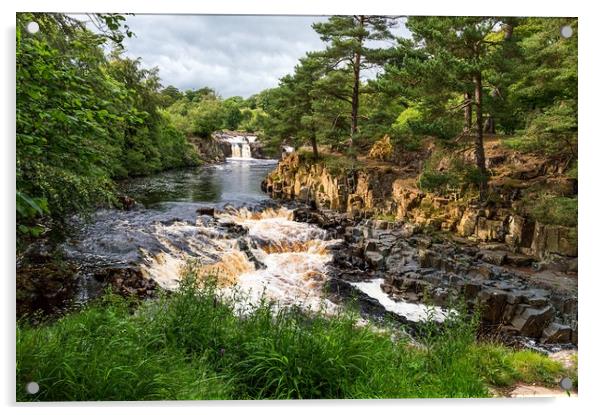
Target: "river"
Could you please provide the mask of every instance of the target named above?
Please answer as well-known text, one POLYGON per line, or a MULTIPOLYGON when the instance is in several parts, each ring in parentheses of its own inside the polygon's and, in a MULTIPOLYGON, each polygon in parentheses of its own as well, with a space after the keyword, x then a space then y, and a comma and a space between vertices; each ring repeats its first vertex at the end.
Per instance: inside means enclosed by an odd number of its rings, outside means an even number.
MULTIPOLYGON (((295 306, 332 313, 341 305, 324 295, 324 286, 329 277, 327 271, 332 259, 331 249, 342 242, 328 232, 313 224, 295 221, 292 209, 271 200, 261 189, 261 181, 277 165, 275 160, 230 160, 225 163, 191 169, 176 170, 122 182, 119 189, 137 202, 131 210, 100 209, 89 218, 74 218, 71 225, 75 231, 59 246, 65 260, 76 268, 74 285, 57 298, 64 309, 83 304, 100 295, 108 284, 132 285, 126 280, 133 276, 135 285, 141 280, 150 281, 164 289, 176 290, 184 272, 193 273, 197 279, 216 278, 223 293, 235 297, 240 306, 253 305, 266 298, 279 306, 295 306)), ((380 288, 379 280, 353 284, 356 288, 381 304, 383 309, 415 321, 425 318, 427 309, 423 305, 392 301, 380 288)), ((136 287, 131 291, 145 294, 146 286, 136 287)), ((438 310, 438 319, 444 317, 438 310)))

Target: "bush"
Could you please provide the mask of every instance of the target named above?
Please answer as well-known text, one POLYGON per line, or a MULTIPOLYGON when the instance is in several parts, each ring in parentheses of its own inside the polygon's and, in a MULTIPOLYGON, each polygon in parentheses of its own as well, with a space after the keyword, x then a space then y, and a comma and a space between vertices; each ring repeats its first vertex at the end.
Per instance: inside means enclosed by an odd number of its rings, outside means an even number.
POLYGON ((577 156, 577 113, 576 102, 572 101, 558 102, 543 111, 534 114, 528 121, 526 128, 517 136, 505 141, 506 146, 517 151, 537 153, 549 156, 558 157, 563 159, 576 160, 577 156))
POLYGON ((464 190, 467 188, 478 188, 480 183, 488 180, 488 175, 483 175, 476 165, 469 164, 458 158, 451 158, 448 167, 442 170, 437 169, 444 156, 441 151, 432 155, 425 165, 423 171, 418 180, 419 187, 423 190, 434 192, 441 194, 445 194, 451 190, 464 190))
POLYGON ((375 142, 371 148, 369 152, 368 157, 374 159, 384 161, 389 160, 393 152, 393 147, 389 135, 384 135, 383 138, 375 142))
POLYGON ((458 177, 452 173, 448 172, 442 172, 431 170, 424 170, 418 180, 419 187, 423 190, 444 193, 450 188, 457 187, 459 183, 458 177))
POLYGON ((573 198, 558 196, 544 195, 532 202, 527 204, 527 213, 542 224, 559 225, 570 227, 576 227, 578 223, 578 202, 577 197, 573 198))

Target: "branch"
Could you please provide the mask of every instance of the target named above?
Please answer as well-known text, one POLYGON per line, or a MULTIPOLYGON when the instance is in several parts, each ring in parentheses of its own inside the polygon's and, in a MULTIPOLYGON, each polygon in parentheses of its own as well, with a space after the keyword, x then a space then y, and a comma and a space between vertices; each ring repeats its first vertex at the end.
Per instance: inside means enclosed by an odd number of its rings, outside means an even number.
POLYGON ((350 104, 352 104, 351 98, 350 100, 349 98, 332 92, 327 92, 329 91, 325 92, 332 96, 339 99, 349 103, 350 104))

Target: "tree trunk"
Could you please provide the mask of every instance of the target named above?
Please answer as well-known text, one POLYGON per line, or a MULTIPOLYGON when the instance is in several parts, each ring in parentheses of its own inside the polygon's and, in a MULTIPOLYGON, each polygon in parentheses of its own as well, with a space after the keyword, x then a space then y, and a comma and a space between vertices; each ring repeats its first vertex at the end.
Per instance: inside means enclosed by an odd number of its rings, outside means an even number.
POLYGON ((493 117, 494 116, 487 116, 487 118, 485 122, 485 126, 484 127, 485 133, 490 134, 496 134, 495 127, 495 121, 493 117))
POLYGON ((483 142, 483 126, 482 103, 482 82, 481 73, 477 72, 473 77, 473 81, 475 89, 474 93, 475 99, 476 121, 476 133, 474 137, 475 154, 476 158, 476 164, 482 177, 479 183, 479 194, 481 202, 485 199, 487 191, 487 173, 485 163, 485 156, 483 142))
POLYGON ((463 128, 464 133, 469 133, 471 129, 472 125, 472 98, 470 92, 465 92, 464 97, 465 102, 464 103, 464 130, 463 128))
POLYGON ((358 51, 355 55, 354 64, 354 82, 352 96, 351 121, 351 138, 357 131, 357 126, 359 103, 359 95, 360 73, 359 63, 361 56, 358 51))
POLYGON ((313 155, 315 160, 318 160, 319 156, 318 150, 317 141, 315 134, 312 134, 310 138, 311 143, 313 152, 313 155))
MULTIPOLYGON (((352 94, 351 123, 350 146, 353 146, 353 138, 357 130, 358 119, 359 103, 360 76, 361 56, 361 50, 357 50, 354 56, 353 68, 354 78, 353 89, 352 94)), ((362 29, 364 25, 365 16, 359 16, 359 25, 362 29)), ((360 46, 360 49, 363 42, 363 37, 361 36, 358 38, 360 46)))

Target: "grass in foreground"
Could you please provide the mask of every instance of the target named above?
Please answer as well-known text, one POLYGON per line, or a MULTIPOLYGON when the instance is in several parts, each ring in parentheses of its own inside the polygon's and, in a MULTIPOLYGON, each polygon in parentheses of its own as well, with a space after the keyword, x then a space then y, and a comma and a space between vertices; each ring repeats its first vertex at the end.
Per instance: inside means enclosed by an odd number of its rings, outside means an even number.
POLYGON ((416 347, 402 340, 393 340, 390 332, 358 325, 354 312, 345 312, 334 317, 310 316, 296 309, 275 311, 270 304, 264 303, 242 317, 237 313, 232 302, 219 297, 211 285, 200 288, 188 282, 176 293, 158 300, 145 302, 134 308, 124 299, 111 295, 79 312, 67 316, 51 324, 35 327, 20 322, 17 331, 17 401, 115 400, 350 398, 471 397, 488 397, 488 385, 505 386, 517 381, 555 382, 562 372, 561 365, 535 353, 524 351, 514 352, 501 346, 475 343, 474 321, 461 317, 450 319, 441 330, 425 330, 424 347, 416 347), (28 395, 24 387, 31 380, 41 385, 38 395, 28 395))

